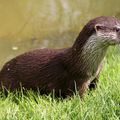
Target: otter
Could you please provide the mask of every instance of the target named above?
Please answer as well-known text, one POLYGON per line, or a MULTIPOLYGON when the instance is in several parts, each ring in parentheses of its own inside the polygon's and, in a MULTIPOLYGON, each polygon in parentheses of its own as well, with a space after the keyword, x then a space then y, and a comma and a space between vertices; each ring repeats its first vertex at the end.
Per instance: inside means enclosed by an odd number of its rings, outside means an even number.
POLYGON ((83 28, 72 46, 68 48, 58 49, 36 49, 25 53, 14 58, 5 64, 0 72, 0 87, 1 91, 3 89, 13 91, 18 90, 22 88, 29 90, 30 89, 35 90, 39 89, 40 93, 47 94, 52 93, 50 92, 54 91, 55 95, 59 95, 64 97, 73 95, 76 90, 78 91, 81 97, 82 97, 85 92, 88 88, 96 88, 100 71, 101 71, 101 67, 103 59, 109 46, 115 45, 120 43, 120 20, 115 17, 107 16, 100 16, 89 21, 83 28))

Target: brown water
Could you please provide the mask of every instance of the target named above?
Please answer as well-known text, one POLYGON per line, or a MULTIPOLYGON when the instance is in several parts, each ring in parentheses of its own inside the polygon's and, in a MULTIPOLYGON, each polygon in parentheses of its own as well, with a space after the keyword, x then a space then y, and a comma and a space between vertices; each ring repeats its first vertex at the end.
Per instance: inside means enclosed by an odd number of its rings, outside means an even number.
POLYGON ((24 52, 34 48, 42 48, 46 47, 55 48, 60 48, 70 46, 73 42, 81 29, 88 20, 97 16, 106 15, 110 15, 120 17, 120 0, 66 0, 18 0, 20 1, 14 0, 0 0, 0 66, 1 66, 7 61, 17 55, 24 52))

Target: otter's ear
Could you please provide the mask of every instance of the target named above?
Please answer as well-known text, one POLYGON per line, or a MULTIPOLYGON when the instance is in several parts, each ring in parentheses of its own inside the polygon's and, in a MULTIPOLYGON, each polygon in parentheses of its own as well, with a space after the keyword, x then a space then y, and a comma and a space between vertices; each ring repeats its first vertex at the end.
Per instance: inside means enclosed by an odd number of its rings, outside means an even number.
POLYGON ((96 24, 95 27, 94 27, 96 32, 102 30, 104 30, 104 25, 100 24, 96 24))

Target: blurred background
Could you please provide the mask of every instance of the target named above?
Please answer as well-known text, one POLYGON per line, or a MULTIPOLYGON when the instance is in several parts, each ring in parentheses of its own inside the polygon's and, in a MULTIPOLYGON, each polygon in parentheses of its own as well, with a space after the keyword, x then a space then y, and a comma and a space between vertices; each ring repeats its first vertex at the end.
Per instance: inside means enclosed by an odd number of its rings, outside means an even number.
POLYGON ((82 28, 89 20, 95 17, 104 15, 111 16, 116 16, 120 19, 120 0, 0 0, 0 67, 7 61, 15 56, 20 54, 31 49, 40 48, 61 48, 71 46, 82 28))

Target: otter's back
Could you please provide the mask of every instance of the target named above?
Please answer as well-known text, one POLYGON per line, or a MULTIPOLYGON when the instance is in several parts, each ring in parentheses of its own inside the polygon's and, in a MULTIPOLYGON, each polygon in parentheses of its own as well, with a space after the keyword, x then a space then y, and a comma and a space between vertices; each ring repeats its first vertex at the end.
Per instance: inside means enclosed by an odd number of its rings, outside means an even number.
POLYGON ((29 88, 33 88, 37 87, 42 88, 42 87, 49 91, 53 89, 59 89, 61 88, 65 78, 65 74, 64 66, 61 59, 63 54, 63 51, 65 51, 65 49, 60 49, 56 50, 52 49, 39 49, 32 51, 28 52, 16 57, 11 60, 4 65, 3 68, 0 73, 0 82, 2 82, 3 86, 4 86, 11 89, 15 89, 19 87, 21 82, 22 86, 28 89, 29 88))

